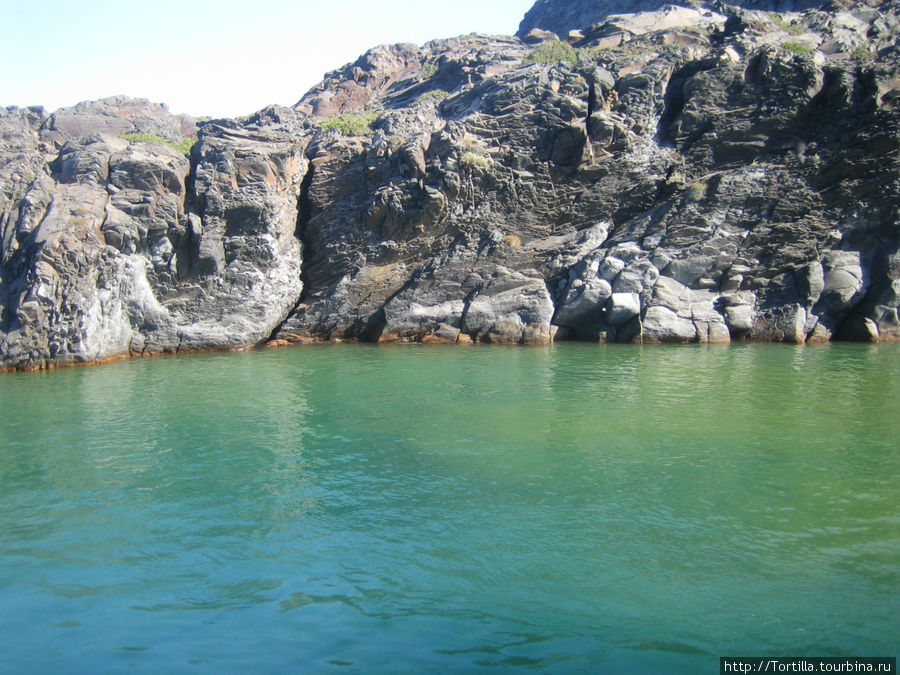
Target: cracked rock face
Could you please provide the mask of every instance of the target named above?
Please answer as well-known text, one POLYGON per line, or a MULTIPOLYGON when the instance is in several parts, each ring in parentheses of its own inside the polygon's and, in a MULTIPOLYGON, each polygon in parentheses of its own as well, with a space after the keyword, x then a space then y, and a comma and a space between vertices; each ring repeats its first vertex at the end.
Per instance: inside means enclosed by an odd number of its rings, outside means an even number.
MULTIPOLYGON (((758 9, 669 8, 581 21, 574 45, 474 35, 416 46, 379 47, 331 74, 292 108, 270 107, 247 119, 196 123, 145 101, 114 98, 47 114, 41 109, 0 109, 0 354, 4 368, 44 367, 137 354, 317 340, 536 343, 562 339, 659 342, 900 338, 900 121, 896 7, 889 2, 776 14, 758 9)), ((581 3, 541 2, 531 12, 573 12, 581 3)))

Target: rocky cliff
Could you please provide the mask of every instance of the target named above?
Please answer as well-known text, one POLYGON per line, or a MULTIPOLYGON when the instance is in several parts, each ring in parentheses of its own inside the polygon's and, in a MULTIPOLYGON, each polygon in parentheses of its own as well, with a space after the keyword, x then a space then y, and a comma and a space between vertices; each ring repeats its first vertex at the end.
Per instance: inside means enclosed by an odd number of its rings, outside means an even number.
POLYGON ((47 114, 41 109, 0 109, 0 353, 4 368, 34 368, 148 353, 326 340, 545 343, 555 339, 610 341, 900 339, 900 84, 897 2, 821 7, 781 13, 743 7, 649 6, 650 11, 610 15, 601 4, 540 0, 528 16, 568 16, 571 9, 600 8, 559 24, 539 21, 520 38, 473 35, 425 44, 378 47, 330 75, 291 108, 270 107, 246 119, 197 122, 141 100, 109 99, 47 114), (547 31, 568 33, 573 20, 582 25, 563 42, 547 31))

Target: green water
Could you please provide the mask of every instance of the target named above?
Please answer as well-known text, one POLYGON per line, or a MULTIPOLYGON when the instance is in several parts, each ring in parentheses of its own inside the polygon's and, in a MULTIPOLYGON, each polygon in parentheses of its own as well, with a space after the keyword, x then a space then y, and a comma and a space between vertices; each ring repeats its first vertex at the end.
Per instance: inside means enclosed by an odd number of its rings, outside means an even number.
POLYGON ((717 672, 719 655, 897 656, 900 583, 900 457, 900 345, 759 345, 651 347, 563 344, 549 348, 316 346, 239 354, 136 360, 101 367, 0 376, 0 672, 118 672, 135 665, 151 671, 248 672, 539 670, 553 672, 717 672))

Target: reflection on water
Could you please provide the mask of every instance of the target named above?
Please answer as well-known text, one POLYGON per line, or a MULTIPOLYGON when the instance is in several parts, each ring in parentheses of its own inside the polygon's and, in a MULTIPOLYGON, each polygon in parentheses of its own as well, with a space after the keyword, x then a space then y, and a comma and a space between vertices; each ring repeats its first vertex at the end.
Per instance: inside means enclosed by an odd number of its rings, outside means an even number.
POLYGON ((466 670, 481 667, 648 672, 709 670, 724 654, 893 654, 898 582, 897 437, 900 430, 900 350, 897 345, 757 345, 658 347, 562 345, 532 349, 323 346, 242 354, 159 359, 0 378, 0 632, 5 664, 15 670, 43 667, 112 670, 127 666, 245 670, 357 668, 466 670))

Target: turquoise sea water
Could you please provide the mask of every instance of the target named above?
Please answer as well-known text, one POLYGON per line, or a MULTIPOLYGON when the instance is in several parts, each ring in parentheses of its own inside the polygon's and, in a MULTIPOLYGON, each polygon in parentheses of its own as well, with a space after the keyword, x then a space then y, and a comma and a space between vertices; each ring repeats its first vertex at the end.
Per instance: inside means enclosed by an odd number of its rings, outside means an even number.
POLYGON ((900 601, 900 345, 610 346, 563 344, 548 348, 316 346, 236 354, 136 360, 91 368, 0 376, 0 672, 119 672, 132 666, 167 672, 405 671, 717 672, 719 655, 897 656, 900 601))

